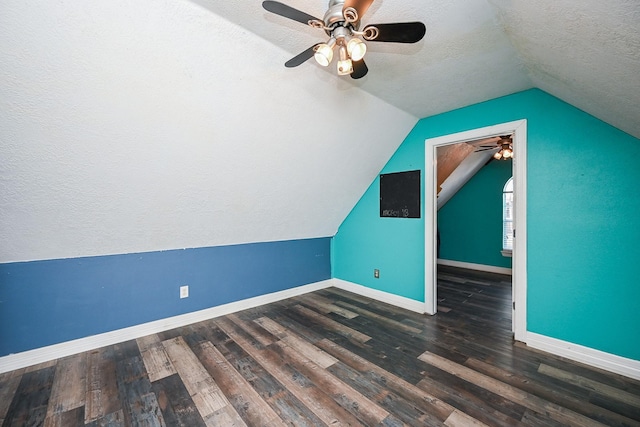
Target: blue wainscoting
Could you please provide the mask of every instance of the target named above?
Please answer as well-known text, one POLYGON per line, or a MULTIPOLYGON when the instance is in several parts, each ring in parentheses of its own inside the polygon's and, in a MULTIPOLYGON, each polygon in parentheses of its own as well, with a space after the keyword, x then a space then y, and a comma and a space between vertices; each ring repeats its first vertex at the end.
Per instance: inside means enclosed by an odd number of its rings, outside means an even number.
POLYGON ((331 278, 330 238, 309 239, 117 255, 0 264, 0 357, 16 353, 128 327, 325 280, 331 278), (189 298, 179 299, 179 287, 189 285, 189 298))

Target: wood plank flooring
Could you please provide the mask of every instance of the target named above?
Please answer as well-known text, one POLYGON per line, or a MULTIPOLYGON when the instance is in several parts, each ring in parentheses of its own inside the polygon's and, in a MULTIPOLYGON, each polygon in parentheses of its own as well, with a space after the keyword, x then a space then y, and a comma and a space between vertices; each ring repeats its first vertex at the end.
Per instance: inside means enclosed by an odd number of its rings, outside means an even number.
POLYGON ((455 426, 640 426, 640 382, 533 350, 511 340, 510 277, 443 267, 439 271, 439 315, 423 316, 338 289, 331 288, 287 300, 0 375, 0 423, 4 426, 344 426, 455 426))

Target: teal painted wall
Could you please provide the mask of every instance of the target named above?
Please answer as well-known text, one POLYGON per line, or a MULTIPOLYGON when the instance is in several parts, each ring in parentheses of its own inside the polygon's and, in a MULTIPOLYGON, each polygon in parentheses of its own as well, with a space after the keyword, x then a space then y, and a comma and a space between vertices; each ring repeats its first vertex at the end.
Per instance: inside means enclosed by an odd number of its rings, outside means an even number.
POLYGON ((441 244, 440 259, 471 263, 498 267, 511 268, 511 258, 502 256, 502 200, 503 188, 508 179, 512 176, 512 161, 492 161, 477 172, 438 212, 438 228, 440 232, 441 244))
POLYGON ((137 253, 10 263, 0 264, 0 357, 143 324, 280 291, 328 279, 331 275, 330 258, 331 238, 319 238, 137 253), (190 298, 178 299, 180 285, 189 285, 190 298))
MULTIPOLYGON (((521 119, 528 119, 527 208, 528 258, 527 330, 640 361, 640 342, 636 335, 640 328, 640 282, 635 266, 640 254, 640 198, 637 187, 640 180, 640 140, 629 135, 537 89, 533 89, 419 120, 381 173, 421 169, 424 184, 424 139, 521 119)), ((379 186, 377 178, 342 224, 332 242, 333 258, 332 273, 335 277, 424 302, 424 205, 421 219, 380 218, 378 208, 379 186), (373 268, 381 269, 381 279, 373 279, 373 268)))

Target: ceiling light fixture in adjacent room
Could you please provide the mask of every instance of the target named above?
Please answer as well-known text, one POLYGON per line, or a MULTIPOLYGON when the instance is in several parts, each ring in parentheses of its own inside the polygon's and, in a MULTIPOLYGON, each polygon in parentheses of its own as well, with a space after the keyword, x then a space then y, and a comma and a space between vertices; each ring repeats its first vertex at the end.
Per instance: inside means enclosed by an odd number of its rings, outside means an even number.
POLYGON ((498 160, 508 160, 513 158, 513 149, 510 137, 507 141, 502 143, 501 146, 500 150, 495 153, 493 157, 498 160))

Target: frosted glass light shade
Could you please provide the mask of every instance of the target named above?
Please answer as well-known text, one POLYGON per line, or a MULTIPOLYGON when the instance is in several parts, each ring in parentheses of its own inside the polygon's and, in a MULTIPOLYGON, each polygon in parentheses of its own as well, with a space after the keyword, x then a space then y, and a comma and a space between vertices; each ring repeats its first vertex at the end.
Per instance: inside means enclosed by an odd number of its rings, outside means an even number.
POLYGON ((366 44, 357 38, 352 38, 347 44, 347 50, 351 59, 354 61, 358 61, 362 59, 365 55, 367 49, 366 44))
POLYGON ((328 44, 323 43, 318 46, 314 55, 315 60, 321 65, 326 67, 330 64, 333 58, 333 48, 328 44))

